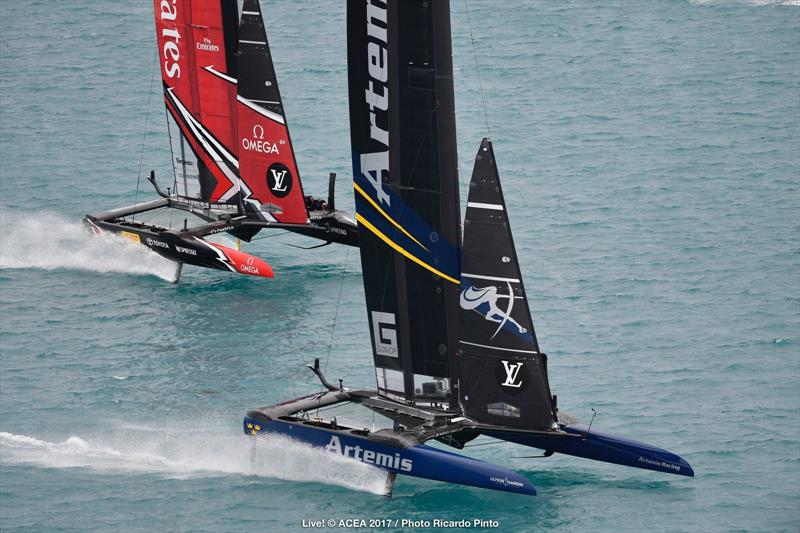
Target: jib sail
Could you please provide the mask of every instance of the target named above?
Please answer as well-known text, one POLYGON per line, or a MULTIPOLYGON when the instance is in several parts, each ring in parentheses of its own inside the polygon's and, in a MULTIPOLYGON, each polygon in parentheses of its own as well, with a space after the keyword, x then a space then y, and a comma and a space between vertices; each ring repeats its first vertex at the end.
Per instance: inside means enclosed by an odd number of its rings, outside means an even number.
POLYGON ((553 407, 547 377, 546 356, 540 352, 533 326, 520 271, 490 139, 484 139, 477 155, 470 185, 464 225, 464 238, 461 257, 460 336, 458 359, 459 390, 461 403, 465 415, 479 422, 530 429, 550 429, 554 422, 553 407))
POLYGON ((238 88, 237 101, 239 170, 244 190, 245 209, 252 210, 266 219, 273 217, 284 223, 307 223, 308 217, 303 192, 268 43, 263 19, 258 0, 245 0, 243 4, 238 45, 238 88))
POLYGON ((207 202, 237 203, 239 190, 238 165, 236 149, 237 133, 235 106, 236 96, 236 79, 235 56, 237 21, 236 0, 209 2, 185 0, 155 0, 156 28, 165 102, 168 112, 176 191, 178 195, 207 202))
POLYGON ((457 348, 460 221, 449 10, 448 1, 410 0, 348 0, 347 13, 350 115, 355 194, 363 276, 379 392, 409 401, 446 404, 451 402, 452 361, 457 348))

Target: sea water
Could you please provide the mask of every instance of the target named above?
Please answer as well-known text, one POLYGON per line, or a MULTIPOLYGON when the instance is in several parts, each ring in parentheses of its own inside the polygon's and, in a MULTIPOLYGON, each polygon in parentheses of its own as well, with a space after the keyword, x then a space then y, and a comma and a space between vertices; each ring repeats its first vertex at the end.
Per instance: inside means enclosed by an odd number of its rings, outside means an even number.
MULTIPOLYGON (((164 184, 171 174, 151 2, 19 1, 0 2, 0 528, 4 530, 157 531, 286 531, 330 520, 380 520, 382 530, 401 529, 403 524, 469 524, 471 529, 617 531, 796 531, 800 526, 800 152, 800 6, 795 2, 745 1, 585 2, 451 2, 460 172, 463 194, 481 137, 492 136, 540 345, 549 355, 550 382, 562 409, 601 428, 673 450, 691 462, 698 476, 686 478, 560 456, 528 460, 537 451, 503 443, 466 449, 467 454, 515 469, 534 481, 540 495, 528 497, 400 477, 392 500, 380 497, 384 477, 369 466, 343 461, 299 444, 268 439, 251 444, 241 431, 241 417, 249 409, 318 390, 319 384, 304 365, 319 356, 330 378, 354 387, 374 386, 358 251, 335 246, 307 252, 284 244, 313 245, 303 238, 265 233, 244 248, 274 265, 275 281, 186 267, 179 284, 172 284, 174 265, 115 238, 91 239, 80 225, 81 215, 156 197, 143 178, 152 168, 164 184)), ((285 107, 306 191, 324 197, 328 171, 339 173, 337 204, 352 211, 344 2, 284 2, 263 3, 285 107)))

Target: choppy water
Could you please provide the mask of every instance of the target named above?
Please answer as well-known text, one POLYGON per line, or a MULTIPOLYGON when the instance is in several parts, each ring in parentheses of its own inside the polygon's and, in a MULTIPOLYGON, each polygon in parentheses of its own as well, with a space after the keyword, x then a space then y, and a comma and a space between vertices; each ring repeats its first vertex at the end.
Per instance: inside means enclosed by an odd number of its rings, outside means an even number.
MULTIPOLYGON (((0 528, 10 530, 272 531, 301 529, 302 518, 495 519, 503 530, 796 531, 800 526, 800 22, 800 5, 761 1, 550 3, 469 2, 490 126, 541 345, 550 355, 550 380, 561 406, 586 420, 597 409, 597 426, 675 450, 692 462, 698 477, 688 479, 556 456, 546 460, 519 459, 530 450, 501 445, 475 448, 471 454, 520 470, 539 487, 539 497, 530 498, 406 478, 399 480, 393 500, 380 498, 381 478, 363 464, 339 463, 304 446, 262 441, 254 458, 239 425, 245 410, 316 390, 315 378, 302 366, 316 356, 325 358, 340 287, 343 293, 327 372, 356 387, 373 385, 357 253, 335 248, 305 252, 279 244, 285 237, 257 241, 248 249, 272 262, 279 276, 275 282, 186 268, 180 285, 168 284, 173 268, 157 257, 112 239, 90 240, 78 225, 81 215, 154 196, 145 188, 136 196, 138 167, 169 176, 169 155, 158 81, 151 85, 155 50, 150 3, 34 1, 0 2, 0 528)), ((323 195, 328 171, 350 175, 343 5, 269 1, 270 37, 306 190, 323 195)), ((464 2, 452 1, 460 164, 465 181, 480 139, 486 132, 464 2)), ((353 208, 344 178, 337 201, 353 208)))

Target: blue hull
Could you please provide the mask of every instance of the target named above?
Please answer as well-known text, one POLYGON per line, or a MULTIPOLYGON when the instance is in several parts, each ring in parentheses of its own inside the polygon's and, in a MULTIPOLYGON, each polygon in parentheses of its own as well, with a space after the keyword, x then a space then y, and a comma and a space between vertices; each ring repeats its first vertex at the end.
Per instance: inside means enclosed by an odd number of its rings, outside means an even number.
POLYGON ((262 434, 282 435, 313 446, 399 474, 452 483, 535 496, 536 490, 530 481, 512 470, 421 444, 405 448, 390 446, 352 433, 279 420, 263 421, 245 417, 243 424, 244 432, 249 435, 262 434))
POLYGON ((561 427, 565 432, 582 437, 578 438, 570 436, 552 436, 534 435, 509 431, 485 432, 486 435, 503 440, 554 452, 633 467, 693 477, 694 471, 687 461, 672 452, 637 441, 593 430, 587 434, 587 427, 579 424, 572 424, 561 427))

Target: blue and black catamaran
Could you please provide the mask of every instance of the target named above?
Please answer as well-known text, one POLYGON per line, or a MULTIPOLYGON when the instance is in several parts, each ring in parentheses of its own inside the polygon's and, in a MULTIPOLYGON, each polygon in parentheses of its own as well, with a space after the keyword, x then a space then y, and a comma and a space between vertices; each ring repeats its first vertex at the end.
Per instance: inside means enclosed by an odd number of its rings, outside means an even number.
POLYGON ((356 207, 367 311, 378 390, 352 390, 330 383, 321 373, 318 362, 312 367, 327 391, 248 411, 243 423, 247 435, 281 434, 388 471, 386 492, 390 495, 397 474, 525 494, 536 494, 530 480, 509 469, 427 445, 432 439, 460 450, 479 435, 543 450, 545 457, 558 453, 692 477, 693 469, 684 459, 666 450, 578 425, 559 409, 548 382, 547 359, 537 342, 490 139, 481 142, 471 179, 462 240, 457 169, 449 5, 445 0, 349 0, 347 13, 350 111, 356 207), (392 420, 394 427, 377 430, 345 427, 316 417, 319 409, 345 402, 361 405, 392 420))

